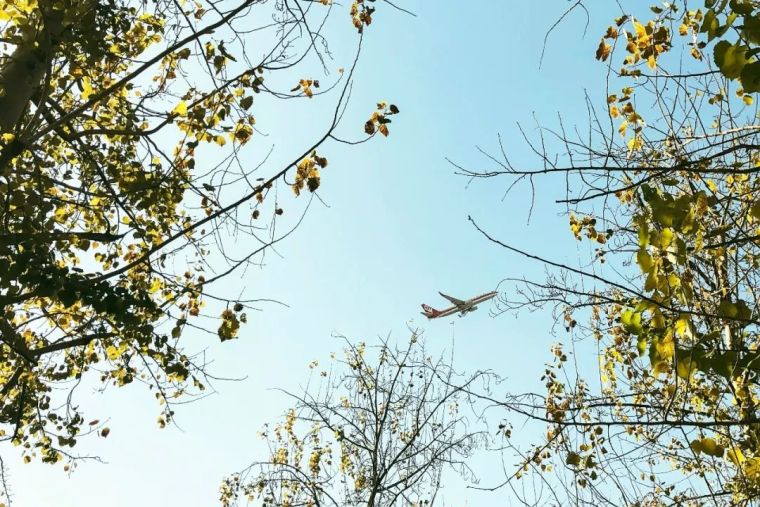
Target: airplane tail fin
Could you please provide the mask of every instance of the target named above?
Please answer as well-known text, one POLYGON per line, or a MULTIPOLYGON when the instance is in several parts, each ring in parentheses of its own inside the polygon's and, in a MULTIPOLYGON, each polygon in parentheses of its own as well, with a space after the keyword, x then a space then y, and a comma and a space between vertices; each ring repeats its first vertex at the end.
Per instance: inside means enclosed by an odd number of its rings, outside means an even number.
POLYGON ((421 313, 429 318, 432 318, 437 316, 437 315, 441 313, 441 312, 425 304, 422 304, 423 312, 421 313))

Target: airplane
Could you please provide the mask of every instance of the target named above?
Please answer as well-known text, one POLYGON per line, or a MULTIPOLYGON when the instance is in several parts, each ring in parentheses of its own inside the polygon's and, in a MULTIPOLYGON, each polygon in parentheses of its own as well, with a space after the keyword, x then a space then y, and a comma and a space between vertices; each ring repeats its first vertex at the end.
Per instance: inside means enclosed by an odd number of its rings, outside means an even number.
POLYGON ((423 309, 422 315, 424 315, 429 319, 444 317, 459 312, 459 316, 462 317, 468 313, 477 310, 477 304, 493 298, 497 295, 496 290, 467 300, 461 300, 439 292, 440 295, 454 305, 449 308, 442 310, 437 310, 425 304, 421 305, 423 309))

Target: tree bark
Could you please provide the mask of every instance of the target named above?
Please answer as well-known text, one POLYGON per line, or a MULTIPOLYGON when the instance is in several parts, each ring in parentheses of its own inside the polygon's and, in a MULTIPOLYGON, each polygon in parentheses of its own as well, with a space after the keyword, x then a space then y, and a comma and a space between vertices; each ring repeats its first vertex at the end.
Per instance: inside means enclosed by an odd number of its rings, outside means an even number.
POLYGON ((53 9, 48 2, 40 2, 40 10, 35 12, 36 16, 30 16, 29 25, 25 34, 14 51, 0 65, 0 133, 10 133, 17 131, 24 114, 33 96, 37 93, 54 58, 57 45, 63 32, 62 11, 53 9))

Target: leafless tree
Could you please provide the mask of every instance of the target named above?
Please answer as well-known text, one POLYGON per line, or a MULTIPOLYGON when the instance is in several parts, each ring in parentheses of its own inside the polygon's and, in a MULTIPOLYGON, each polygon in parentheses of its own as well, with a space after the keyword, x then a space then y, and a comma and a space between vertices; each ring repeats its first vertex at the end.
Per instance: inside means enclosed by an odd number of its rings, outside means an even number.
POLYGON ((399 347, 384 339, 374 348, 344 339, 344 358, 335 361, 327 372, 312 364, 314 377, 302 394, 285 393, 296 402, 282 423, 261 433, 269 448, 269 456, 252 464, 224 481, 222 488, 222 505, 233 505, 243 498, 266 505, 313 506, 334 506, 359 505, 374 507, 397 505, 434 505, 445 477, 458 476, 470 480, 474 478, 466 460, 486 435, 473 427, 478 415, 468 416, 473 398, 466 393, 491 380, 491 375, 482 373, 466 376, 457 375, 447 357, 434 358, 429 357, 420 334, 413 333, 408 343, 399 347))

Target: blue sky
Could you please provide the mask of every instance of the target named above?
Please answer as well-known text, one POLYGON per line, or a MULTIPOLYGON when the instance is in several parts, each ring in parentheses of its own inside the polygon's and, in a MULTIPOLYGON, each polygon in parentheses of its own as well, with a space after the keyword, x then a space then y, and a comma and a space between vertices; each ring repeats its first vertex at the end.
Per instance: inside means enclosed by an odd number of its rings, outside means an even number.
MULTIPOLYGON (((538 64, 545 32, 568 5, 566 1, 538 2, 434 2, 418 0, 403 4, 418 14, 412 18, 380 5, 367 38, 343 132, 356 138, 378 99, 396 103, 402 111, 391 126, 391 135, 354 148, 332 145, 323 150, 331 164, 324 170, 320 195, 329 208, 315 201, 300 229, 266 257, 266 266, 230 280, 224 291, 280 300, 289 306, 267 305, 251 316, 238 341, 221 344, 205 335, 186 334, 187 347, 208 349, 216 373, 245 380, 216 383, 217 394, 177 410, 178 427, 157 428, 158 409, 151 393, 139 387, 80 392, 80 402, 93 418, 109 419, 110 437, 82 441, 80 452, 100 455, 108 464, 83 462, 69 478, 58 468, 38 464, 22 465, 18 454, 7 448, 3 455, 10 469, 15 505, 56 507, 214 505, 220 480, 263 454, 256 432, 264 423, 276 421, 290 401, 270 388, 298 389, 307 379, 310 360, 328 361, 330 351, 340 348, 334 333, 370 343, 380 335, 405 340, 410 325, 424 330, 429 346, 439 351, 450 347, 454 336, 456 367, 467 370, 491 368, 508 379, 507 389, 520 392, 536 386, 554 338, 548 312, 490 317, 486 308, 466 317, 427 322, 418 312, 420 303, 441 305, 438 289, 462 298, 490 291, 505 277, 541 277, 544 268, 490 244, 466 221, 469 214, 493 235, 530 251, 572 264, 589 252, 573 239, 554 199, 563 196, 562 181, 544 180, 538 188, 533 216, 528 224, 529 186, 520 186, 502 200, 507 180, 469 181, 455 174, 446 157, 472 168, 488 166, 475 145, 496 153, 500 133, 515 165, 537 164, 515 126, 519 120, 530 134, 535 131, 532 115, 553 127, 560 111, 568 125, 586 126, 585 89, 602 104, 605 68, 592 58, 600 35, 617 12, 610 3, 597 2, 587 37, 583 37, 584 16, 575 13, 550 36, 542 68, 538 64)), ((257 162, 271 143, 277 147, 272 160, 285 160, 317 134, 293 118, 319 120, 325 109, 315 101, 292 106, 300 115, 286 114, 274 104, 254 106, 261 129, 270 135, 243 155, 257 162)), ((455 504, 485 505, 478 495, 457 493, 449 500, 455 504)), ((334 68, 349 65, 347 52, 337 48, 334 68)), ((286 214, 296 214, 304 205, 283 198, 286 214)), ((337 40, 338 48, 355 42, 349 30, 337 40)), ((509 494, 495 494, 509 506, 509 494)))

